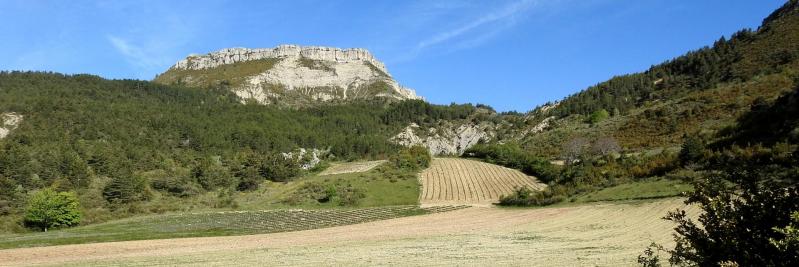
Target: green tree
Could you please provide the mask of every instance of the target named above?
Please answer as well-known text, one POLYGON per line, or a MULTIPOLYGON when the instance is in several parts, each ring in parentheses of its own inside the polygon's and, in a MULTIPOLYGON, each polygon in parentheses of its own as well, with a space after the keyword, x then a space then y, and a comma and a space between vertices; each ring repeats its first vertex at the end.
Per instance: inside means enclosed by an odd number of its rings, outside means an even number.
POLYGON ((588 119, 588 122, 593 125, 598 123, 608 118, 610 115, 608 111, 604 109, 600 109, 592 113, 591 114, 588 119))
POLYGON ((128 203, 138 201, 148 200, 150 198, 151 194, 147 179, 141 176, 119 176, 112 179, 110 183, 105 187, 102 193, 103 197, 108 201, 112 203, 128 203))
POLYGON ((28 202, 28 205, 25 212, 24 222, 26 226, 39 228, 46 232, 48 228, 59 227, 66 227, 78 224, 81 220, 81 216, 79 204, 77 196, 71 192, 57 192, 48 188, 37 191, 33 194, 28 202))
POLYGON ((702 142, 698 137, 692 136, 686 136, 678 156, 680 161, 684 165, 694 163, 698 163, 697 161, 703 156, 704 146, 702 142))

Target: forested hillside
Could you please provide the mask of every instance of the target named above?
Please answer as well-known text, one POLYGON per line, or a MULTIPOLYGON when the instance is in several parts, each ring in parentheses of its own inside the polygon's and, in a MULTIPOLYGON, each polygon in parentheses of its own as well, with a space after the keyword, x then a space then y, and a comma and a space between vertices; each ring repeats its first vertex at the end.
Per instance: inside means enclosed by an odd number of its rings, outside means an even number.
POLYGON ((190 197, 213 190, 251 190, 264 180, 285 181, 306 172, 299 167, 308 158, 287 158, 283 153, 303 148, 323 150, 322 160, 338 160, 386 158, 400 149, 388 139, 411 122, 421 123, 443 119, 455 120, 467 118, 476 108, 470 105, 435 106, 422 101, 398 103, 360 101, 344 105, 325 104, 303 109, 292 109, 241 103, 238 97, 225 89, 170 86, 135 80, 107 80, 95 76, 29 72, 1 72, 0 77, 0 114, 14 114, 23 118, 0 142, 0 215, 18 213, 32 190, 48 187, 61 191, 77 192, 87 209, 104 208, 148 199, 148 190, 178 197, 190 197))
POLYGON ((533 126, 547 120, 541 133, 522 137, 523 146, 537 154, 548 157, 561 157, 568 142, 577 139, 615 138, 627 152, 643 152, 679 146, 684 135, 710 134, 729 126, 753 104, 772 100, 792 88, 799 73, 799 13, 797 1, 789 1, 786 5, 769 16, 757 30, 745 29, 733 34, 729 39, 722 37, 711 46, 705 47, 652 67, 644 72, 619 76, 598 84, 555 103, 531 111, 528 115, 533 126))

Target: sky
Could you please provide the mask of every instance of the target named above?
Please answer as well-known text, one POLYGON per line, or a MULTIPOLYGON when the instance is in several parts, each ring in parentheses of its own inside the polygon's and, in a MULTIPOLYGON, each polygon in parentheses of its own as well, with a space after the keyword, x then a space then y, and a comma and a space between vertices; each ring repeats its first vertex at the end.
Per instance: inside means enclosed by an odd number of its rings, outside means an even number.
POLYGON ((343 48, 366 48, 386 64, 389 71, 400 84, 413 89, 433 104, 470 103, 488 104, 500 111, 527 111, 547 102, 558 100, 617 75, 642 71, 651 66, 704 46, 744 28, 757 28, 765 17, 783 4, 785 0, 506 0, 332 1, 328 0, 220 1, 143 0, 137 1, 70 1, 0 0, 0 70, 29 70, 52 71, 71 74, 88 73, 116 79, 128 78, 149 80, 189 54, 202 54, 230 47, 267 48, 283 44, 331 46, 343 48))

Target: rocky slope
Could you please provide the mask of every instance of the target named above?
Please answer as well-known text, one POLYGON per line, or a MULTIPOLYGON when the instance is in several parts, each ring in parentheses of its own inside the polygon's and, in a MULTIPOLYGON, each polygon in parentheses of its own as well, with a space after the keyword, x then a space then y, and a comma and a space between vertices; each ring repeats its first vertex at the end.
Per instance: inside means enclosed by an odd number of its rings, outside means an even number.
POLYGON ((397 144, 408 147, 418 145, 427 147, 431 154, 436 155, 454 155, 458 156, 463 154, 465 150, 473 146, 479 142, 492 140, 496 134, 494 131, 494 124, 487 122, 482 122, 478 124, 472 123, 466 123, 457 125, 457 123, 446 121, 441 121, 438 126, 426 128, 426 129, 414 123, 411 124, 398 134, 391 138, 391 141, 397 144))
POLYGON ((0 113, 0 139, 4 138, 10 134, 12 130, 16 129, 16 128, 22 120, 23 116, 19 114, 13 113, 0 113))
POLYGON ((275 48, 265 49, 230 48, 203 55, 191 55, 185 59, 179 61, 166 72, 156 77, 155 81, 160 83, 210 87, 225 87, 233 91, 245 102, 251 100, 261 104, 271 104, 278 103, 292 105, 301 105, 320 101, 324 102, 342 100, 384 98, 401 100, 410 99, 420 99, 413 90, 400 86, 391 76, 383 63, 378 60, 367 50, 355 48, 345 49, 311 46, 282 45, 275 48))

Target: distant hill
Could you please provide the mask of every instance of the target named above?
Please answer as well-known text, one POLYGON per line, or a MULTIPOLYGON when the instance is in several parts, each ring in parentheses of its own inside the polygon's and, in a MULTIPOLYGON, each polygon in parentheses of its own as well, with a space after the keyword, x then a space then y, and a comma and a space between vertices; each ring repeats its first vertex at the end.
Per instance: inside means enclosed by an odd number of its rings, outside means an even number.
POLYGON ((757 30, 745 29, 733 34, 729 39, 722 37, 711 46, 704 47, 650 68, 644 72, 619 76, 591 87, 557 102, 553 102, 527 113, 528 123, 526 134, 513 138, 535 153, 555 158, 562 154, 562 147, 571 140, 581 138, 594 139, 606 137, 617 139, 625 150, 633 152, 673 148, 681 144, 683 135, 710 134, 730 126, 756 102, 771 101, 783 93, 792 89, 799 76, 799 1, 791 0, 767 18, 757 30), (607 119, 592 122, 591 116, 603 113, 610 115, 607 119))
POLYGON ((345 49, 311 46, 282 45, 275 48, 265 49, 230 48, 203 55, 191 55, 177 63, 164 73, 157 76, 153 81, 164 84, 178 84, 201 87, 221 87, 231 90, 244 101, 252 101, 262 104, 275 104, 293 106, 305 106, 319 102, 338 102, 365 99, 383 98, 397 100, 420 99, 413 90, 401 86, 393 79, 384 65, 365 49, 345 49))

